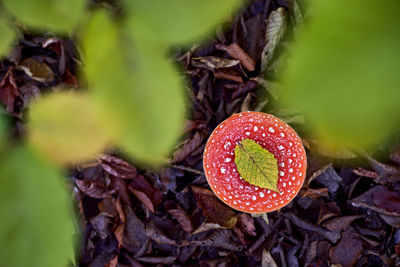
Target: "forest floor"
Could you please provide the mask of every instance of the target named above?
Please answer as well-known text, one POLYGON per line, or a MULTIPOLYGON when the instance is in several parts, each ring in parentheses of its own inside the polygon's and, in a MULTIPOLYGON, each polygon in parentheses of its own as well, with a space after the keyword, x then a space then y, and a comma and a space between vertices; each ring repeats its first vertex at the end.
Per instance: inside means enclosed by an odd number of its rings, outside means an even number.
MULTIPOLYGON (((181 142, 171 156, 168 166, 157 172, 141 168, 124 157, 123 153, 107 152, 91 164, 70 169, 70 184, 75 196, 83 231, 78 255, 79 266, 199 266, 400 266, 400 149, 396 146, 380 153, 380 162, 366 153, 356 154, 347 152, 333 155, 303 130, 306 118, 298 113, 277 108, 276 103, 279 99, 279 83, 273 80, 284 62, 279 53, 293 40, 293 29, 301 18, 300 10, 283 0, 252 1, 247 8, 234 19, 227 29, 218 28, 214 40, 186 51, 175 50, 177 64, 182 66, 188 78, 187 94, 191 102, 191 110, 181 142), (216 198, 210 190, 202 169, 202 154, 208 137, 217 125, 234 113, 251 110, 275 114, 298 131, 307 150, 308 166, 306 180, 300 193, 290 204, 278 211, 262 216, 254 216, 231 209, 216 198)), ((73 41, 54 37, 38 37, 26 35, 11 55, 0 64, 0 99, 14 119, 16 137, 24 134, 24 111, 31 99, 56 86, 78 87, 77 70, 80 60, 73 41)))

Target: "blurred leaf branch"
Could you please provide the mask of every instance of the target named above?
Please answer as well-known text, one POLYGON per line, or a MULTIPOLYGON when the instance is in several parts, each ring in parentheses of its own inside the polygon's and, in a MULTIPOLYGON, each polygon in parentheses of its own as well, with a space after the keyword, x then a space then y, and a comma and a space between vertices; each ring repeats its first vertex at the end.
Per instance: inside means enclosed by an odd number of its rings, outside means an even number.
MULTIPOLYGON (((89 3, 85 0, 1 0, 5 15, 0 21, 0 55, 7 55, 17 37, 17 27, 43 32, 50 31, 59 34, 79 34, 79 43, 83 50, 84 65, 83 72, 89 88, 88 92, 60 91, 45 96, 30 105, 27 138, 25 144, 7 148, 2 154, 3 159, 0 170, 1 198, 0 210, 5 219, 0 224, 0 265, 15 266, 64 266, 71 257, 74 230, 68 191, 63 184, 61 166, 92 159, 109 144, 118 145, 137 161, 152 165, 160 164, 168 155, 181 132, 185 111, 184 80, 181 73, 167 57, 169 45, 182 45, 202 38, 218 24, 229 18, 230 13, 242 4, 243 0, 199 1, 168 0, 145 1, 137 0, 120 2, 125 13, 121 18, 114 17, 105 9, 87 10, 89 3)), ((5 121, 0 119, 0 145, 5 142, 7 127, 3 127, 5 121)))
POLYGON ((398 104, 400 97, 400 77, 398 73, 400 66, 400 55, 399 51, 400 41, 399 17, 400 3, 394 0, 390 0, 383 3, 374 0, 338 1, 314 1, 308 1, 309 6, 307 19, 289 51, 287 62, 280 78, 283 85, 281 100, 282 105, 297 109, 305 113, 311 131, 324 141, 327 146, 334 147, 340 147, 344 145, 357 148, 374 148, 394 131, 399 129, 400 111, 398 104))

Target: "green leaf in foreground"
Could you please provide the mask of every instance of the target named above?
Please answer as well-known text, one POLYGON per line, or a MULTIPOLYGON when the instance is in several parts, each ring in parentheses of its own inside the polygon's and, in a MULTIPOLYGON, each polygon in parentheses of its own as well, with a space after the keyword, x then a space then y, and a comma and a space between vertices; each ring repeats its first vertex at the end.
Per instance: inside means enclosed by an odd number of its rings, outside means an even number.
POLYGON ((267 150, 263 148, 253 140, 247 139, 243 139, 235 148, 235 163, 238 171, 241 177, 250 184, 269 189, 279 192, 277 186, 278 178, 278 166, 277 161, 272 153, 267 150))
POLYGON ((69 1, 61 0, 2 0, 5 9, 15 16, 19 20, 29 26, 41 30, 61 32, 72 30, 83 17, 84 10, 86 5, 86 0, 67 0, 69 1))
POLYGON ((229 18, 230 14, 242 5, 246 1, 240 0, 180 0, 154 0, 150 1, 136 0, 124 0, 125 8, 130 12, 129 25, 130 30, 137 33, 140 36, 145 36, 153 41, 160 42, 168 42, 172 44, 181 44, 190 42, 209 33, 218 24, 229 18))
POLYGON ((53 162, 61 164, 65 163, 69 164, 92 159, 105 148, 108 141, 108 136, 103 129, 91 99, 88 94, 69 91, 60 92, 49 94, 33 103, 30 110, 29 133, 29 144, 46 157, 53 162))
POLYGON ((398 14, 400 2, 396 0, 385 1, 384 5, 374 0, 357 0, 353 1, 337 0, 323 1, 313 0, 309 5, 312 13, 290 51, 290 58, 281 79, 285 89, 282 93, 282 103, 286 106, 297 109, 304 112, 308 122, 313 127, 311 132, 315 132, 329 145, 333 147, 346 145, 355 147, 375 145, 394 130, 398 130, 400 118, 400 111, 398 103, 400 96, 400 76, 397 72, 400 68, 400 18, 398 14))
POLYGON ((144 40, 137 41, 120 31, 105 12, 96 12, 92 18, 84 35, 83 46, 86 62, 85 72, 93 95, 102 114, 103 124, 114 138, 114 142, 126 149, 129 154, 137 160, 151 164, 160 163, 170 152, 178 137, 182 128, 185 108, 184 103, 184 79, 172 62, 166 58, 166 48, 144 40))
POLYGON ((2 218, 0 222, 0 266, 17 267, 23 266, 40 267, 66 266, 72 260, 75 230, 70 197, 63 179, 64 178, 58 170, 44 162, 28 149, 20 147, 11 152, 0 162, 0 213, 2 218))
MULTIPOLYGON (((0 18, 0 57, 4 56, 10 49, 13 42, 15 38, 15 32, 10 27, 7 22, 3 17, 1 20, 0 18)), ((1 16, 1 12, 0 14, 1 16)))

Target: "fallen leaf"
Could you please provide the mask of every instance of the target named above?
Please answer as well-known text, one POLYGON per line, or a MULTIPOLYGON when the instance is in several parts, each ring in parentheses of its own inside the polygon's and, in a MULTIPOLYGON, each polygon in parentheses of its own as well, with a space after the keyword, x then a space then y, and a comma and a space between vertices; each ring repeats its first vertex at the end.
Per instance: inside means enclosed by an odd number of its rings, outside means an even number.
POLYGON ((12 67, 7 70, 7 71, 0 83, 0 100, 5 104, 6 108, 9 113, 13 114, 14 110, 14 102, 16 98, 20 95, 17 85, 14 78, 13 71, 12 73, 13 69, 12 67))
POLYGON ((216 45, 216 48, 220 50, 226 51, 232 58, 237 59, 238 59, 243 66, 249 71, 254 71, 255 69, 255 63, 253 59, 237 44, 235 43, 230 44, 232 45, 226 46, 219 44, 216 45))
POLYGON ((90 219, 90 222, 96 232, 101 239, 106 239, 110 234, 109 226, 111 222, 110 219, 110 217, 105 214, 100 214, 90 219))
POLYGON ((32 83, 27 83, 20 87, 19 88, 20 93, 23 101, 24 107, 27 107, 31 101, 33 101, 38 98, 39 98, 41 94, 40 90, 38 86, 32 83))
POLYGON ((104 154, 100 158, 103 169, 110 174, 116 177, 127 179, 130 179, 135 178, 136 174, 137 176, 137 172, 136 168, 127 162, 123 160, 113 156, 104 154))
POLYGON ((334 197, 339 187, 339 185, 342 180, 342 179, 336 172, 332 166, 330 166, 325 170, 318 176, 314 179, 314 181, 328 188, 329 191, 334 197))
POLYGON ((193 231, 193 226, 189 216, 186 211, 179 206, 175 201, 166 201, 165 203, 164 201, 164 206, 167 212, 173 216, 178 222, 181 225, 182 229, 189 233, 193 231))
POLYGON ((150 210, 153 214, 155 212, 155 208, 153 204, 151 199, 144 193, 138 190, 137 190, 130 188, 129 188, 132 193, 150 210))
POLYGON ((151 264, 172 264, 175 262, 176 258, 175 256, 169 256, 167 257, 138 257, 137 260, 143 262, 151 264))
POLYGON ((209 223, 205 221, 199 226, 199 227, 192 232, 192 235, 196 235, 200 233, 209 231, 217 229, 225 229, 228 227, 224 227, 217 223, 209 223))
POLYGON ((123 247, 129 251, 134 254, 138 252, 147 241, 148 237, 146 235, 145 227, 142 221, 138 218, 130 207, 124 206, 124 211, 126 218, 125 228, 123 242, 123 247))
POLYGON ((321 202, 320 206, 319 215, 317 223, 318 225, 322 222, 328 219, 341 214, 340 208, 337 206, 335 202, 328 202, 330 203, 321 202))
POLYGON ((17 67, 17 69, 24 71, 26 74, 34 80, 45 83, 49 83, 53 81, 54 77, 54 73, 50 67, 44 62, 44 60, 39 61, 39 60, 33 57, 29 58, 27 58, 22 61, 17 67))
POLYGON ((208 135, 209 134, 202 131, 196 131, 194 135, 189 139, 187 139, 183 145, 177 150, 173 153, 173 156, 172 163, 175 163, 183 160, 189 155, 201 144, 202 144, 205 139, 208 135))
POLYGON ((146 179, 143 175, 136 175, 135 179, 133 179, 129 185, 129 188, 148 209, 154 213, 156 208, 158 207, 162 200, 162 194, 159 190, 154 188, 146 179))
POLYGON ((256 236, 256 229, 254 223, 254 218, 249 214, 245 213, 241 213, 237 216, 238 220, 238 223, 240 227, 241 230, 245 233, 251 236, 256 236))
POLYGON ((197 244, 201 246, 208 246, 221 248, 234 251, 241 251, 246 247, 237 243, 233 241, 232 237, 232 233, 230 230, 226 229, 220 229, 215 231, 214 231, 208 236, 207 237, 200 241, 194 240, 196 241, 192 241, 192 243, 197 244))
POLYGON ((237 65, 241 62, 239 60, 225 59, 213 56, 209 56, 207 57, 202 57, 192 58, 191 64, 195 67, 202 68, 204 68, 212 70, 222 68, 229 68, 237 65))
POLYGON ((331 248, 329 252, 330 262, 340 264, 344 267, 352 267, 358 260, 361 254, 363 248, 362 243, 358 237, 357 233, 351 230, 348 230, 342 234, 342 238, 336 246, 331 248))
POLYGON ((114 193, 115 193, 115 190, 110 190, 108 187, 101 183, 97 181, 83 180, 76 179, 76 184, 80 191, 84 193, 84 194, 97 199, 105 198, 114 193))
POLYGON ((266 44, 262 52, 261 59, 261 71, 266 70, 269 65, 275 54, 275 51, 278 45, 285 34, 286 30, 287 18, 287 13, 284 7, 279 7, 278 9, 271 12, 268 18, 266 23, 266 27, 265 40, 266 44))
POLYGON ((308 197, 312 199, 316 199, 320 197, 328 197, 329 195, 328 188, 320 188, 316 189, 312 188, 308 188, 307 190, 302 190, 300 193, 301 196, 304 197, 308 197))
POLYGON ((315 232, 319 234, 332 243, 336 243, 340 238, 340 233, 327 230, 323 229, 324 228, 317 227, 304 221, 292 213, 287 213, 282 215, 292 221, 293 224, 297 225, 297 226, 306 230, 315 232))
POLYGON ((278 266, 272 256, 269 251, 267 251, 264 249, 262 253, 262 259, 261 266, 264 267, 278 267, 278 266))
POLYGON ((214 71, 214 77, 217 79, 223 79, 233 81, 239 83, 243 83, 243 80, 241 76, 237 74, 232 72, 230 68, 229 70, 219 69, 221 70, 214 71))
POLYGON ((207 189, 195 186, 191 186, 192 191, 197 204, 198 204, 201 209, 203 214, 207 219, 207 221, 212 223, 216 223, 224 227, 231 228, 237 223, 237 219, 233 210, 223 203, 216 197, 214 193, 207 189))
POLYGON ((363 215, 352 215, 350 216, 345 216, 331 219, 326 221, 322 223, 322 226, 326 228, 331 231, 343 231, 354 221, 358 219, 363 217, 363 215))
POLYGON ((351 202, 354 206, 367 208, 375 211, 381 214, 391 216, 400 216, 400 192, 396 190, 383 186, 379 185, 372 188, 358 197, 354 198, 351 202))

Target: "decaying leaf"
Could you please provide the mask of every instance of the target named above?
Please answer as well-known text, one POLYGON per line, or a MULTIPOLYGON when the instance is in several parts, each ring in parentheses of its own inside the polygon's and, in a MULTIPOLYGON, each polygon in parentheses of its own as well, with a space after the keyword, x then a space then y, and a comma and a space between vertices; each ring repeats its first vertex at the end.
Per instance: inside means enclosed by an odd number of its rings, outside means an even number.
POLYGON ((358 237, 358 236, 354 231, 348 230, 342 234, 342 238, 336 246, 331 248, 329 254, 331 263, 335 263, 340 264, 344 267, 352 267, 356 263, 360 256, 362 251, 362 243, 358 237))
POLYGON ((212 223, 216 223, 224 227, 231 228, 237 223, 237 219, 233 210, 220 201, 218 199, 210 190, 195 186, 191 186, 192 191, 197 203, 202 210, 203 215, 207 218, 208 221, 212 223))
POLYGON ((43 61, 39 61, 38 59, 34 58, 27 58, 22 61, 17 67, 17 69, 19 69, 25 72, 28 76, 37 81, 45 83, 49 83, 53 81, 54 77, 54 73, 50 67, 43 61))
POLYGON ((393 216, 400 216, 400 191, 383 186, 376 186, 363 194, 353 199, 351 202, 354 206, 367 208, 377 212, 384 215, 393 216))
POLYGON ((278 266, 272 256, 269 251, 267 251, 264 249, 262 253, 262 267, 278 267, 278 266))
POLYGON ((255 69, 255 63, 253 59, 237 44, 235 43, 230 44, 232 45, 226 46, 218 44, 217 43, 216 48, 227 52, 231 57, 236 59, 239 60, 242 65, 249 71, 254 71, 255 69))
POLYGON ((126 179, 130 179, 134 178, 137 174, 137 172, 136 168, 127 162, 123 160, 113 156, 104 154, 100 158, 102 165, 103 169, 113 176, 126 179))
POLYGON ((202 68, 206 68, 212 70, 222 68, 229 68, 237 65, 241 62, 238 60, 227 59, 211 56, 207 56, 209 57, 204 57, 192 58, 192 65, 196 67, 202 68))
POLYGON ((336 218, 334 218, 326 221, 321 225, 331 231, 343 231, 354 221, 358 219, 363 217, 363 215, 353 215, 349 216, 345 216, 336 218))
POLYGON ((0 101, 2 101, 6 107, 7 111, 11 113, 15 112, 14 111, 14 104, 15 98, 19 96, 20 94, 16 83, 13 74, 13 68, 9 68, 7 71, 0 84, 0 101))
POLYGON ((267 22, 267 26, 265 38, 266 44, 262 52, 261 61, 261 69, 262 71, 266 70, 272 59, 275 51, 279 43, 284 35, 286 31, 286 24, 287 16, 285 8, 281 7, 269 14, 267 22))
POLYGON ((161 202, 162 200, 162 194, 159 190, 154 188, 146 179, 143 175, 137 175, 131 182, 129 185, 129 188, 134 195, 154 214, 155 210, 161 202))

